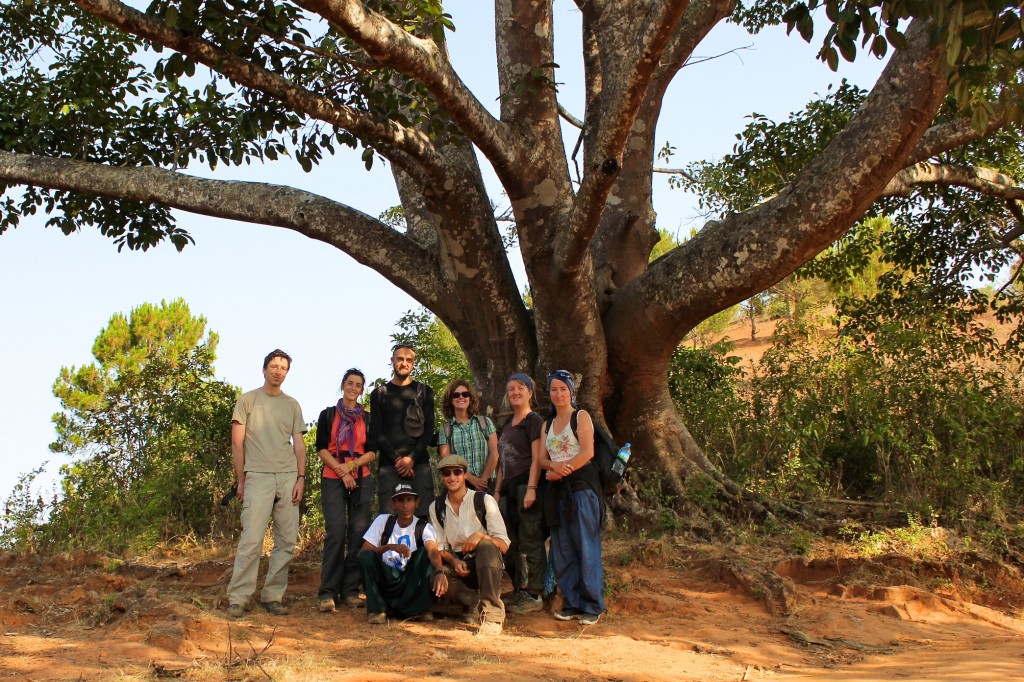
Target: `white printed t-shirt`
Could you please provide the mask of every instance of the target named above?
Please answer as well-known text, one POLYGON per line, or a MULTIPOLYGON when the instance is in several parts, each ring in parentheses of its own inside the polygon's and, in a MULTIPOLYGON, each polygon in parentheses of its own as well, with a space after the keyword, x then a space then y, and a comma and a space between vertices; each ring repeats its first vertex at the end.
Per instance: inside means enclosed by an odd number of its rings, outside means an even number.
MULTIPOLYGON (((410 554, 417 550, 415 531, 418 519, 414 516, 409 526, 401 527, 397 521, 390 537, 384 544, 402 544, 410 547, 410 554)), ((381 546, 381 537, 390 514, 381 514, 373 522, 362 538, 374 547, 381 546)), ((384 564, 391 566, 401 571, 405 569, 408 559, 397 552, 388 549, 381 557, 384 564)), ((422 538, 425 544, 429 541, 436 542, 436 532, 433 525, 429 521, 424 525, 422 538)))

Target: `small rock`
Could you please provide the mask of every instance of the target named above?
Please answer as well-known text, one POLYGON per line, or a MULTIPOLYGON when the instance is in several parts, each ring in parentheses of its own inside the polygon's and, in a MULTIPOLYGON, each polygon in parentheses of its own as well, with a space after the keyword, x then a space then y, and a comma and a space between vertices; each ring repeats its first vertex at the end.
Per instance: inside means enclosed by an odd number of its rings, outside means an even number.
POLYGON ((183 628, 178 624, 167 622, 153 624, 146 638, 146 642, 151 645, 175 653, 180 653, 184 641, 185 633, 183 628))

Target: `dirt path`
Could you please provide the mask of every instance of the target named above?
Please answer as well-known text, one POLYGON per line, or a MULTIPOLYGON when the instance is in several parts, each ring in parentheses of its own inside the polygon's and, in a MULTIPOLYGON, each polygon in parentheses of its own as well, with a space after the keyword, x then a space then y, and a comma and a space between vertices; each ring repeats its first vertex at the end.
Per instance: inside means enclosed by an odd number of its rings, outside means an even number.
POLYGON ((988 592, 964 599, 963 586, 948 583, 941 594, 924 591, 913 574, 881 562, 781 560, 770 573, 790 589, 789 615, 771 615, 757 587, 737 586, 735 557, 672 543, 663 547, 655 566, 626 562, 632 549, 627 545, 608 550, 609 614, 593 627, 557 622, 544 612, 511 617, 501 638, 486 640, 475 637, 472 628, 453 619, 368 626, 361 608, 320 615, 315 609, 317 565, 300 563, 294 567, 291 588, 293 615, 275 618, 257 610, 236 622, 224 616, 223 592, 231 567, 227 560, 186 563, 122 563, 86 555, 63 556, 44 562, 34 557, 6 557, 0 561, 0 678, 31 680, 137 680, 176 676, 196 680, 644 680, 1011 680, 1024 678, 1024 622, 1020 618, 1021 586, 1003 579, 988 592), (1002 611, 971 603, 1002 603, 1002 611))

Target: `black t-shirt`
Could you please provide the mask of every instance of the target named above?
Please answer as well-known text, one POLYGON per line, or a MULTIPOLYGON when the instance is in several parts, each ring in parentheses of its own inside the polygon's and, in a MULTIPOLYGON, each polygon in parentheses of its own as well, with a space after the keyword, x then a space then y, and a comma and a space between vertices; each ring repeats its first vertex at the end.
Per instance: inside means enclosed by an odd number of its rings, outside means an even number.
POLYGON ((515 426, 510 423, 504 427, 498 442, 499 458, 504 480, 509 480, 529 471, 532 461, 532 442, 540 438, 543 420, 538 414, 532 412, 515 426))
POLYGON ((434 395, 429 385, 414 381, 405 386, 398 386, 391 382, 377 388, 371 393, 371 410, 370 431, 366 448, 379 454, 381 466, 393 466, 398 457, 411 456, 415 463, 429 463, 427 447, 435 436, 434 403, 434 395), (416 400, 422 385, 422 397, 420 402, 424 415, 424 426, 422 435, 417 438, 410 437, 405 431, 405 417, 408 404, 416 400))

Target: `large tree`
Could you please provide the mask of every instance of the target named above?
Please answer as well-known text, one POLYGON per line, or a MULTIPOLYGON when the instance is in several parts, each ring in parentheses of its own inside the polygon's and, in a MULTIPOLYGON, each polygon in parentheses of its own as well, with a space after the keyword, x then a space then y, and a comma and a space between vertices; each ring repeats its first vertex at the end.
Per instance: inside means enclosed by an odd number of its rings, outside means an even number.
POLYGON ((496 401, 510 372, 564 367, 582 374, 582 401, 601 407, 616 436, 634 443, 638 458, 661 468, 675 491, 692 471, 704 470, 734 494, 738 490, 717 474, 682 424, 670 399, 666 377, 672 351, 697 323, 779 282, 852 227, 880 197, 940 182, 999 197, 1018 215, 1023 191, 1011 176, 950 163, 950 153, 1020 119, 1021 11, 1015 2, 898 0, 760 0, 748 6, 728 0, 576 0, 581 19, 586 108, 578 120, 558 104, 551 0, 498 0, 494 5, 499 99, 497 116, 478 100, 451 65, 443 34, 451 22, 438 0, 157 0, 142 11, 118 0, 7 0, 0 11, 0 52, 5 96, 0 104, 0 181, 25 187, 23 195, 9 194, 2 228, 40 207, 65 231, 92 223, 127 247, 144 248, 166 237, 182 248, 190 238, 173 224, 169 208, 290 229, 337 247, 393 282, 437 315, 455 334, 486 397, 496 401), (810 39, 817 10, 818 28, 826 30, 820 57, 831 64, 865 49, 890 56, 885 70, 851 115, 794 168, 775 193, 706 225, 694 238, 649 265, 649 255, 658 238, 651 195, 656 132, 666 89, 713 27, 731 19, 753 30, 784 21, 810 39), (293 187, 204 179, 183 172, 194 162, 233 164, 291 154, 308 170, 335 144, 362 146, 367 165, 382 157, 393 173, 405 214, 402 227, 370 217, 352 206, 293 187), (479 163, 489 163, 509 200, 534 306, 529 310, 517 288, 479 163), (578 160, 559 120, 563 115, 581 127, 578 160))

